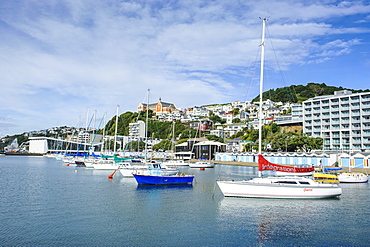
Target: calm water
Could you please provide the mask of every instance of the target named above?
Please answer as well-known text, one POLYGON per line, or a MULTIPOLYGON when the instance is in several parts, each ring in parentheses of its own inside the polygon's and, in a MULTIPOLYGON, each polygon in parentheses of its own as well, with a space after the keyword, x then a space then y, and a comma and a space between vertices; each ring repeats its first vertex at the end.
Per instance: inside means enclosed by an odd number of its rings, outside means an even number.
POLYGON ((215 184, 215 180, 220 176, 231 176, 237 178, 247 178, 256 174, 254 168, 229 166, 217 166, 213 169, 202 170, 186 168, 182 170, 195 173, 195 184, 191 186, 138 186, 133 178, 123 178, 117 173, 111 181, 107 177, 112 171, 98 171, 84 168, 68 167, 52 158, 0 156, 0 186, 1 190, 0 239, 1 246, 231 246, 370 246, 370 193, 369 184, 342 184, 343 193, 340 199, 310 200, 224 198, 215 184))

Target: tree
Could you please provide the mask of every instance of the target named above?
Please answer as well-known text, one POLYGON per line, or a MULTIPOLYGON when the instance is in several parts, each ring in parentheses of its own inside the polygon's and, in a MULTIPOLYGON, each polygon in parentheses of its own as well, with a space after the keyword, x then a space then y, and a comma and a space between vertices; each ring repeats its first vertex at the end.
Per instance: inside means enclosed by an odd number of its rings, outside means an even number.
POLYGON ((142 141, 137 141, 133 142, 130 142, 126 144, 125 149, 125 150, 136 151, 143 151, 145 148, 145 143, 142 141))
POLYGON ((225 119, 220 119, 222 118, 217 115, 214 115, 214 114, 208 118, 212 121, 214 122, 212 123, 219 123, 223 124, 227 122, 226 121, 225 119))
POLYGON ((152 146, 152 149, 155 150, 170 150, 172 149, 172 145, 173 145, 172 141, 167 139, 162 140, 160 143, 159 143, 152 146))
POLYGON ((271 145, 274 150, 280 150, 289 152, 293 152, 300 151, 309 152, 313 149, 321 149, 322 147, 322 139, 320 138, 315 138, 304 135, 303 136, 292 132, 285 132, 281 133, 278 133, 273 136, 270 140, 271 145))
POLYGON ((223 144, 224 140, 222 138, 215 135, 207 135, 207 139, 211 141, 213 141, 222 142, 223 144))
POLYGON ((249 142, 245 144, 243 148, 243 152, 251 152, 253 148, 254 144, 253 142, 249 142))
POLYGON ((276 123, 272 122, 274 123, 271 123, 271 132, 274 133, 278 132, 279 130, 279 128, 276 123))
POLYGON ((238 115, 240 113, 240 109, 239 108, 235 108, 232 110, 228 112, 231 113, 234 115, 238 115))

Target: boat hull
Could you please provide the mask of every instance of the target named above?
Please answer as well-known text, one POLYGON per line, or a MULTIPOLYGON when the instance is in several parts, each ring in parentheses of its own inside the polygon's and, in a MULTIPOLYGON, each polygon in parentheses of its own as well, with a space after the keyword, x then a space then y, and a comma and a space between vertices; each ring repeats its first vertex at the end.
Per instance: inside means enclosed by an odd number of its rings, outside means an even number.
POLYGON ((194 177, 194 176, 187 175, 179 176, 157 176, 149 175, 133 174, 136 180, 139 185, 171 185, 188 184, 192 184, 194 177))
POLYGON ((132 168, 120 168, 119 171, 123 177, 133 177, 133 175, 134 169, 132 168))
POLYGON ((190 163, 189 166, 191 168, 214 168, 214 164, 206 162, 197 162, 195 163, 190 163))
POLYGON ((167 161, 162 163, 163 165, 172 166, 170 167, 185 166, 189 166, 189 163, 187 163, 182 160, 170 160, 172 161, 167 161))
POLYGON ((77 161, 76 159, 75 163, 77 167, 86 167, 85 163, 82 161, 77 161))
POLYGON ((335 185, 323 184, 323 186, 316 186, 304 185, 300 186, 292 185, 264 184, 253 183, 246 181, 217 181, 217 183, 224 196, 229 197, 239 197, 262 198, 275 198, 298 199, 317 199, 335 197, 340 196, 342 192, 341 188, 335 185))
POLYGON ((340 183, 367 183, 368 181, 368 176, 361 173, 343 173, 338 175, 338 179, 340 183))

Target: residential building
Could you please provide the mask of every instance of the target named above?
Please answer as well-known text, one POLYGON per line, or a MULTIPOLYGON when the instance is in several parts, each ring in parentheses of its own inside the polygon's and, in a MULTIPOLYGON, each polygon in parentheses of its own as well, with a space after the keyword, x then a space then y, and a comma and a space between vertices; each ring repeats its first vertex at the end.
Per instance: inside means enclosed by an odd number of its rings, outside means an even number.
POLYGON ((213 130, 210 130, 210 135, 214 135, 219 137, 223 139, 225 138, 224 134, 224 130, 222 126, 217 126, 217 128, 213 130))
POLYGON ((242 129, 248 127, 248 124, 232 124, 228 125, 228 126, 224 128, 224 137, 226 138, 230 138, 230 137, 238 132, 244 130, 242 129))
POLYGON ((297 103, 291 105, 291 113, 292 119, 302 119, 303 115, 303 106, 301 104, 297 103))
POLYGON ((348 90, 343 90, 341 91, 337 91, 332 95, 314 97, 303 102, 303 132, 310 136, 323 138, 323 150, 370 150, 370 92, 360 93, 353 93, 348 90))
POLYGON ((235 138, 231 140, 227 140, 226 143, 227 145, 226 150, 229 152, 239 152, 243 151, 241 149, 240 143, 244 140, 240 138, 235 138))
POLYGON ((145 122, 140 120, 138 122, 134 123, 130 123, 129 126, 129 141, 134 141, 141 140, 145 138, 145 122))

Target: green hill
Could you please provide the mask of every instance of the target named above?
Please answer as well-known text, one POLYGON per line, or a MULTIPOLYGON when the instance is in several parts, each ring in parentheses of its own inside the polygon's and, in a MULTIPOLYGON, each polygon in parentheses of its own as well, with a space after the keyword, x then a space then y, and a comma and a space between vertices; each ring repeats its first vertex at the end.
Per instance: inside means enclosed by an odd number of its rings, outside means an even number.
MULTIPOLYGON (((309 83, 305 86, 301 85, 293 85, 286 87, 274 89, 269 90, 263 93, 263 100, 269 99, 275 102, 288 102, 299 103, 308 99, 316 96, 329 95, 333 95, 335 91, 345 90, 349 90, 353 92, 353 93, 370 92, 370 89, 365 90, 357 90, 340 87, 328 86, 324 83, 309 83)), ((259 101, 259 95, 251 101, 254 102, 259 101)))

